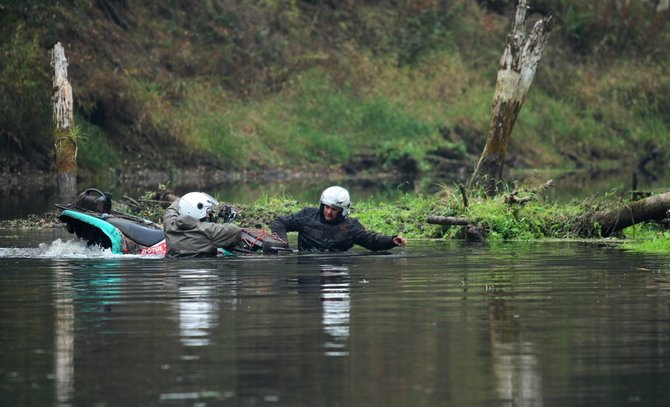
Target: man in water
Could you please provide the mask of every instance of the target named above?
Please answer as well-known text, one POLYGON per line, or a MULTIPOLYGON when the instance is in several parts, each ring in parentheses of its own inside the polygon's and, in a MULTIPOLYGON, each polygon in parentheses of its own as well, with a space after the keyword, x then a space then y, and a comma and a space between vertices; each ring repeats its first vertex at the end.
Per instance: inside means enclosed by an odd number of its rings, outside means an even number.
POLYGON ((324 190, 321 196, 319 208, 307 207, 294 214, 277 218, 271 223, 271 230, 280 238, 288 242, 287 232, 298 231, 298 251, 328 251, 341 252, 349 250, 355 244, 374 251, 391 249, 397 246, 406 246, 407 240, 400 235, 389 236, 366 230, 364 226, 356 219, 348 217, 350 209, 350 198, 347 190, 338 186, 333 186, 324 190))
POLYGON ((164 213, 163 220, 167 251, 166 257, 211 257, 217 255, 217 248, 224 248, 232 246, 241 240, 241 228, 231 223, 214 223, 215 207, 220 203, 208 194, 201 192, 190 192, 171 204, 164 213))

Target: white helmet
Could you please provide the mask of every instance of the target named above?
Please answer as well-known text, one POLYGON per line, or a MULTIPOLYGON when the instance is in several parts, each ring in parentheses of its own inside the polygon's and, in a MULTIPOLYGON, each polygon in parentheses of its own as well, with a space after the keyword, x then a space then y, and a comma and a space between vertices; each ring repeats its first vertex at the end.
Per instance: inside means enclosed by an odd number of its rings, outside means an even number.
POLYGON ((345 217, 348 215, 350 208, 350 198, 349 194, 347 190, 339 186, 331 186, 323 191, 321 195, 320 202, 322 205, 326 205, 334 207, 342 208, 342 216, 345 217))
POLYGON ((180 215, 186 215, 197 219, 202 220, 214 209, 212 208, 220 203, 217 200, 208 194, 201 192, 191 192, 181 197, 179 205, 179 211, 180 215))

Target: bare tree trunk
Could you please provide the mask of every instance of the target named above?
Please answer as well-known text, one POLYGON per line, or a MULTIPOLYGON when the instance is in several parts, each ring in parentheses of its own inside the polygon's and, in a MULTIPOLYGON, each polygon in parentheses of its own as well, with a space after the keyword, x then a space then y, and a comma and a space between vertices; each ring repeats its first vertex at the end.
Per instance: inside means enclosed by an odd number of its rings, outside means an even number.
POLYGON ((77 145, 74 133, 73 105, 72 90, 67 77, 67 58, 59 41, 53 48, 51 65, 54 69, 53 88, 53 114, 54 126, 55 166, 57 171, 58 189, 59 198, 63 201, 71 201, 76 196, 77 152, 77 145))
POLYGON ((600 226, 600 232, 603 237, 610 236, 616 232, 630 226, 647 221, 654 220, 659 221, 668 218, 670 209, 670 192, 661 194, 637 201, 631 202, 624 206, 615 209, 608 212, 596 214, 594 219, 600 226))
POLYGON ((666 23, 668 19, 668 15, 670 10, 670 0, 659 0, 656 8, 654 17, 648 29, 647 36, 647 41, 653 41, 657 33, 662 30, 666 23))
POLYGON ((497 192, 499 182, 502 178, 503 167, 510 135, 520 110, 528 92, 553 25, 551 16, 538 21, 534 26, 528 38, 526 38, 526 24, 527 0, 520 0, 517 7, 515 19, 512 31, 508 36, 506 45, 500 62, 495 91, 492 104, 493 110, 488 132, 487 141, 471 180, 470 184, 482 186, 490 197, 497 192))

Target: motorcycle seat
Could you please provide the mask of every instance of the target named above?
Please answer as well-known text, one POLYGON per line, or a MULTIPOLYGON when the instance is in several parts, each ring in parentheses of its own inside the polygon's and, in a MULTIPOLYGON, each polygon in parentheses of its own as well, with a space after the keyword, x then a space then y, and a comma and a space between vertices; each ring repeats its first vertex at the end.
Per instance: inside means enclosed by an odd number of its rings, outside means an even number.
POLYGON ((144 225, 128 219, 113 216, 105 217, 105 220, 117 228, 126 236, 132 240, 144 246, 151 247, 165 238, 163 230, 158 228, 144 225))

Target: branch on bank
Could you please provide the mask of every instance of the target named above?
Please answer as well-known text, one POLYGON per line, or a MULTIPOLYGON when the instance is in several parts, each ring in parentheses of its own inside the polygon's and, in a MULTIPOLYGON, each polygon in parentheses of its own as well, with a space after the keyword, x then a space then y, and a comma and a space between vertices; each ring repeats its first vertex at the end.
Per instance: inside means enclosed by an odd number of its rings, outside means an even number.
POLYGON ((488 233, 486 228, 472 223, 469 219, 465 218, 449 216, 439 216, 435 215, 427 217, 427 223, 440 225, 448 227, 453 226, 463 226, 463 237, 468 241, 481 241, 485 240, 488 233))

